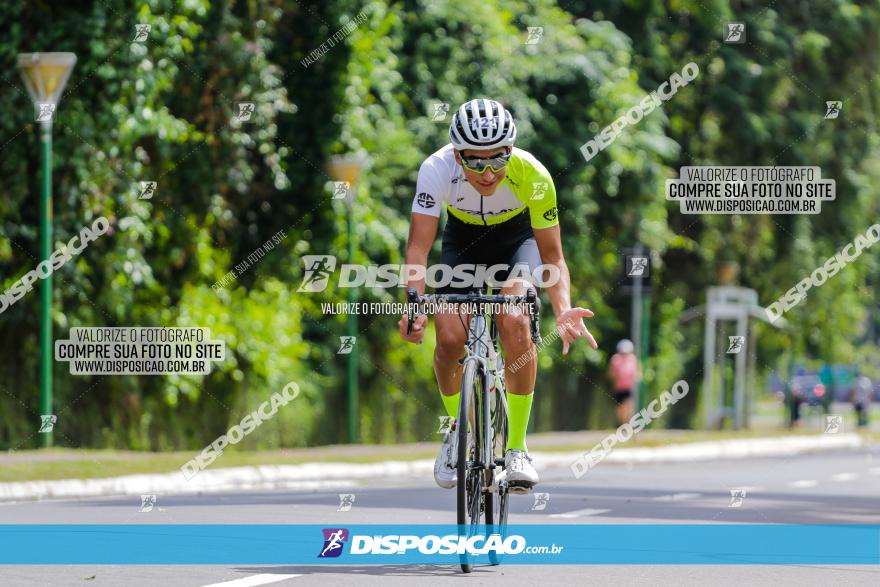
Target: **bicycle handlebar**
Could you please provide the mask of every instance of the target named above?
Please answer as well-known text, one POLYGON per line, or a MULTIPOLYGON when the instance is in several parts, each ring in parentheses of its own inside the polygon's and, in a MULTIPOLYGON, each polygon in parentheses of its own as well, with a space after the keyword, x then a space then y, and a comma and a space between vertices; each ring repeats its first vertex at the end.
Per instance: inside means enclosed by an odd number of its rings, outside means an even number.
POLYGON ((416 289, 411 288, 407 290, 408 314, 407 335, 411 334, 415 316, 419 313, 416 311, 418 304, 437 303, 460 304, 498 304, 523 305, 530 306, 529 321, 531 340, 536 344, 541 344, 541 339, 539 328, 541 302, 534 289, 529 289, 525 295, 486 295, 481 293, 459 294, 431 294, 419 295, 416 289))

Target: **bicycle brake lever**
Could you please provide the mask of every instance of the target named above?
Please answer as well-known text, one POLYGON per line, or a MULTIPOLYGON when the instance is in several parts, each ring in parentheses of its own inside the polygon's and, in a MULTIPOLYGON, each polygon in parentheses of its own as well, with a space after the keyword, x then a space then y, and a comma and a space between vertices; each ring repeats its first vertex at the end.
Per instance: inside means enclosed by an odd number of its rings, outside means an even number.
POLYGON ((412 333, 414 322, 414 306, 418 300, 418 294, 415 288, 409 288, 407 291, 407 297, 409 305, 408 312, 407 335, 409 335, 412 333))
POLYGON ((541 342, 541 338, 539 329, 540 317, 540 308, 541 302, 534 289, 529 288, 526 293, 526 300, 530 305, 532 311, 530 317, 530 333, 532 342, 538 346, 541 342))

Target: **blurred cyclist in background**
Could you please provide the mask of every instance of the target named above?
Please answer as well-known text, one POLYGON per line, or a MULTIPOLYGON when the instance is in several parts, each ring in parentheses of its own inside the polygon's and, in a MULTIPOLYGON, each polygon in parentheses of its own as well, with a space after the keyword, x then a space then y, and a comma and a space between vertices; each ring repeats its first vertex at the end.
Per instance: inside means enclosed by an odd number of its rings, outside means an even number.
POLYGON ((619 425, 629 421, 632 415, 632 393, 640 378, 638 361, 634 353, 634 345, 629 339, 623 339, 617 343, 617 353, 612 356, 609 363, 609 376, 612 382, 615 402, 616 402, 616 414, 619 425))

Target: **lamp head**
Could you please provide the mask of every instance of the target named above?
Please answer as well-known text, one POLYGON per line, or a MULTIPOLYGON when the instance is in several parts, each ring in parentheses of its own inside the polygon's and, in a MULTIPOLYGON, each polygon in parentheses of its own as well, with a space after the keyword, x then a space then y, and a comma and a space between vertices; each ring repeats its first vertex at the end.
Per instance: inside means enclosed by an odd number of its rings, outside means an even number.
POLYGON ((17 58, 17 64, 21 72, 22 78, 28 92, 34 104, 57 104, 70 76, 77 59, 75 53, 65 52, 50 52, 46 53, 29 53, 19 54, 17 58))

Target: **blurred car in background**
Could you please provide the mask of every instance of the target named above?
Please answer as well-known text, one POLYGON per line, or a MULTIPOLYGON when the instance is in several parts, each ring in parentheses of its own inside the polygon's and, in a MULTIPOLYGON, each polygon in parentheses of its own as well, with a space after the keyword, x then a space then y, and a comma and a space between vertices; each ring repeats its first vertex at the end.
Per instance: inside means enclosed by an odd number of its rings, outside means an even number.
MULTIPOLYGON (((801 408, 820 408, 826 413, 830 412, 832 403, 852 403, 858 413, 861 409, 866 416, 870 409, 870 402, 880 402, 880 378, 864 378, 869 382, 868 401, 864 402, 864 390, 857 398, 861 401, 856 401, 856 383, 859 379, 860 370, 854 365, 842 364, 825 365, 818 371, 808 369, 805 365, 795 365, 790 369, 791 374, 788 378, 776 371, 771 371, 768 376, 766 390, 780 403, 785 405, 788 415, 788 423, 790 427, 796 427, 802 415, 801 408)), ((859 422, 866 424, 866 418, 861 416, 859 422)))
POLYGON ((805 374, 792 377, 790 383, 792 394, 795 400, 810 407, 817 406, 826 407, 829 397, 829 392, 826 386, 822 381, 818 374, 805 374))

